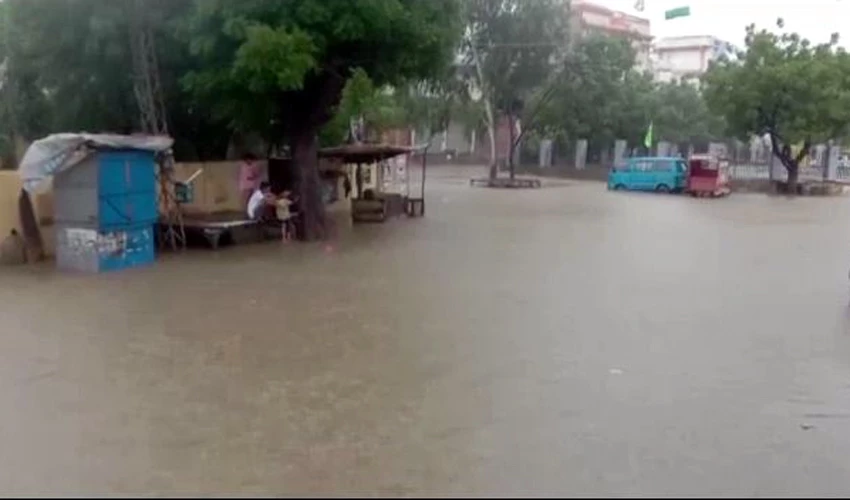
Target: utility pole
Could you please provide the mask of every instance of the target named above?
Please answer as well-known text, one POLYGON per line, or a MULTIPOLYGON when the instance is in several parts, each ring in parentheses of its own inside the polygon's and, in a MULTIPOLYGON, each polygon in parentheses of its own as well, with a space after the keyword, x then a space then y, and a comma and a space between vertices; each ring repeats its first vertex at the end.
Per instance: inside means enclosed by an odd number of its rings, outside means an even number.
POLYGON ((18 128, 16 108, 17 91, 12 72, 12 67, 14 59, 13 54, 13 45, 11 42, 11 30, 13 25, 12 18, 12 11, 13 1, 7 0, 3 5, 3 41, 5 53, 5 57, 3 63, 3 73, 2 86, 3 86, 6 126, 8 130, 8 137, 11 149, 11 158, 17 165, 18 157, 18 149, 17 144, 18 128))
POLYGON ((152 21, 149 16, 150 10, 145 7, 145 0, 128 0, 132 3, 129 10, 130 16, 130 44, 133 67, 134 92, 139 110, 139 120, 143 132, 154 135, 168 135, 168 128, 162 91, 158 60, 153 33, 152 21))
MULTIPOLYGON (((151 9, 146 7, 147 0, 127 0, 130 14, 129 34, 133 71, 133 88, 138 107, 141 131, 150 135, 169 135, 164 99, 161 84, 159 66, 154 36, 153 22, 150 16, 151 9)), ((179 186, 188 189, 187 184, 177 182, 174 177, 175 173, 172 153, 158 156, 158 166, 159 202, 164 221, 159 230, 160 246, 168 245, 174 250, 186 247, 186 237, 182 209, 182 202, 177 193, 179 186)))

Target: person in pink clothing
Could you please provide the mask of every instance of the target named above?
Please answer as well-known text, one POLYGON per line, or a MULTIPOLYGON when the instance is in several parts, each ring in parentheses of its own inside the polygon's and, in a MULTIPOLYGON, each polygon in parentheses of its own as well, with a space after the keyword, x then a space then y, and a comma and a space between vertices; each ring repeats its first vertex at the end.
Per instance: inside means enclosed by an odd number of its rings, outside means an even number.
POLYGON ((257 158, 253 154, 247 153, 243 158, 239 171, 239 188, 243 202, 243 204, 247 206, 248 201, 253 193, 259 188, 262 180, 260 168, 257 162, 257 158))

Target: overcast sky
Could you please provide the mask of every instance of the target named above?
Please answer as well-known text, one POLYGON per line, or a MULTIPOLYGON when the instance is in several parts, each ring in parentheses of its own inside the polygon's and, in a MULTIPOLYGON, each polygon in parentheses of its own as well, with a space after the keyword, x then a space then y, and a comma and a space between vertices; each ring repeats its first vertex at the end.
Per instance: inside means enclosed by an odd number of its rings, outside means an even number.
POLYGON ((694 34, 717 36, 736 45, 742 44, 746 25, 754 22, 757 26, 774 27, 777 16, 786 20, 786 27, 816 42, 826 42, 832 32, 840 32, 842 45, 850 46, 850 0, 646 0, 646 9, 642 14, 634 10, 635 0, 589 0, 595 3, 650 19, 653 37, 662 37, 694 34), (691 18, 680 18, 668 21, 664 20, 664 11, 681 6, 691 6, 691 18))

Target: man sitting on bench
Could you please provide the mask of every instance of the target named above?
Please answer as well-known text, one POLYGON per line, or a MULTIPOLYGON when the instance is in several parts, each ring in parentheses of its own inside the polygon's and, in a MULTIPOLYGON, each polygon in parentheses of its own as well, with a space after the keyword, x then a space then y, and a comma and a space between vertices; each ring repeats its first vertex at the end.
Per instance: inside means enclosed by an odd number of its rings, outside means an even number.
POLYGON ((276 213, 276 205, 277 199, 271 191, 271 185, 267 182, 262 182, 259 188, 252 193, 247 204, 247 214, 250 219, 263 223, 277 222, 276 213))

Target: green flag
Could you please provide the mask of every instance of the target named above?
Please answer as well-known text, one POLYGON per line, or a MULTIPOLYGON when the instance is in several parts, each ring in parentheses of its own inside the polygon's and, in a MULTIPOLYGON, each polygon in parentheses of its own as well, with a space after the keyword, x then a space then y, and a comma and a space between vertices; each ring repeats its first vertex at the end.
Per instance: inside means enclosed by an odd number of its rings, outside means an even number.
POLYGON ((649 150, 651 149, 653 141, 653 122, 651 121, 648 127, 645 137, 644 142, 644 146, 649 150))
POLYGON ((690 6, 683 6, 685 7, 680 7, 669 10, 665 12, 665 20, 669 20, 681 17, 685 17, 690 16, 690 6))

